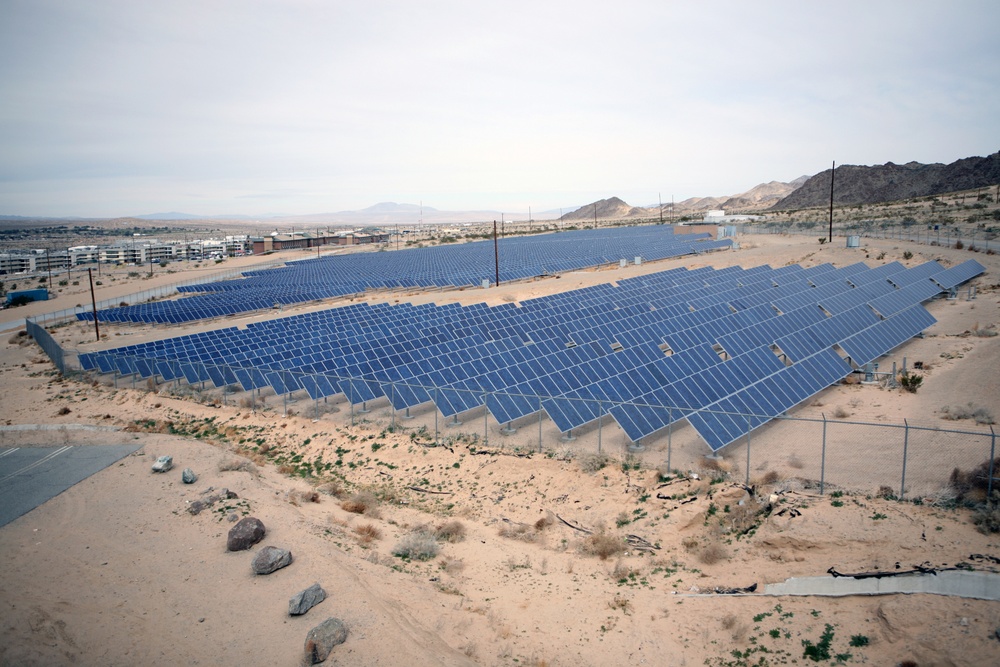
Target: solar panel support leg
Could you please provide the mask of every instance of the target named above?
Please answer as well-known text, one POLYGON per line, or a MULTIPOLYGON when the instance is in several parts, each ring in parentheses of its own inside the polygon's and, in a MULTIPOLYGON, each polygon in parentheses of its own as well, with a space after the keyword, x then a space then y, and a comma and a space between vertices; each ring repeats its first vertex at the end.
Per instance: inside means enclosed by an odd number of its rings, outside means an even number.
POLYGON ((114 388, 118 389, 117 388, 118 371, 116 369, 113 375, 113 382, 114 388))
POLYGON ((821 450, 821 468, 820 491, 820 496, 824 495, 825 483, 825 458, 827 438, 827 421, 824 412, 823 415, 822 443, 821 450))
POLYGON ((507 422, 502 431, 503 434, 507 435, 511 435, 516 433, 517 429, 512 426, 512 422, 507 422))
POLYGON ((367 414, 371 411, 367 410, 366 401, 362 401, 361 408, 357 410, 358 414, 367 414))
POLYGON ((434 437, 435 446, 439 445, 439 438, 438 415, 439 411, 437 408, 437 389, 435 386, 434 393, 434 399, 435 407, 434 414, 434 426, 435 430, 434 437))
POLYGON ((283 394, 282 396, 283 400, 283 417, 287 417, 287 394, 283 394))
POLYGON ((576 440, 572 433, 572 429, 570 429, 562 436, 561 440, 565 442, 570 442, 576 440))
POLYGON ((749 487, 750 477, 751 453, 751 442, 750 431, 751 425, 749 416, 747 416, 747 433, 746 438, 747 452, 747 456, 745 478, 745 484, 749 487))
POLYGON ((489 412, 486 406, 487 406, 488 394, 484 394, 484 445, 488 445, 488 418, 489 412))
POLYGON ((458 420, 458 418, 457 413, 452 417, 452 421, 447 423, 446 426, 452 427, 461 426, 462 422, 458 420))
POLYGON ((672 444, 672 409, 668 407, 668 437, 667 460, 667 469, 668 473, 672 470, 671 466, 672 444))
POLYGON ((599 416, 598 423, 598 453, 600 454, 602 451, 602 443, 603 421, 603 415, 601 411, 601 403, 599 400, 598 405, 598 412, 599 416))
POLYGON ((543 452, 542 451, 542 429, 543 411, 539 408, 538 415, 539 415, 538 422, 539 447, 539 453, 543 452))
POLYGON ((405 408, 404 414, 401 419, 407 419, 405 420, 413 419, 413 415, 410 414, 410 408, 409 407, 405 408))

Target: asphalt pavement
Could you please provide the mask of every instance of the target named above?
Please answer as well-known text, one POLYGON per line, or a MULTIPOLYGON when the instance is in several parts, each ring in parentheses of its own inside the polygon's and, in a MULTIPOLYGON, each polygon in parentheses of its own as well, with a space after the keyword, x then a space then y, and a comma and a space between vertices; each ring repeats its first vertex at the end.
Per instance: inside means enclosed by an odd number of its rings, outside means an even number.
POLYGON ((0 528, 90 476, 139 449, 142 445, 66 445, 51 447, 13 447, 0 450, 0 528))

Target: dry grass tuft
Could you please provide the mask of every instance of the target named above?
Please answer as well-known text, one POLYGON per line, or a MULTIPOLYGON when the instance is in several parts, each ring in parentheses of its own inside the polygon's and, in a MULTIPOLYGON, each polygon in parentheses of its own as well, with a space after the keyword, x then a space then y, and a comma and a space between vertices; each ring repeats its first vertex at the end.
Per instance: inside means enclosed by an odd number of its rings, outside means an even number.
POLYGON ((769 485, 774 484, 779 481, 780 478, 777 472, 773 470, 769 470, 756 481, 757 485, 769 485))
POLYGON ((354 527, 353 532, 359 537, 359 541, 364 544, 368 544, 375 540, 379 540, 382 538, 382 534, 379 528, 372 524, 362 524, 354 527))
POLYGON ((433 534, 424 530, 417 530, 403 537, 400 541, 393 549, 393 555, 406 559, 424 561, 434 558, 438 554, 439 548, 438 542, 433 534))
POLYGON ((359 492, 347 499, 342 501, 340 505, 343 510, 352 513, 373 516, 373 512, 377 512, 378 501, 373 494, 366 492, 359 492))
POLYGON ((833 411, 832 416, 837 419, 845 419, 851 416, 851 414, 845 407, 841 406, 837 406, 833 411))
POLYGON ((534 525, 535 530, 539 532, 552 525, 555 523, 555 518, 551 512, 546 512, 545 516, 542 517, 537 520, 534 525))
POLYGON ((580 457, 579 462, 581 470, 586 473, 593 474, 604 468, 609 464, 611 459, 607 454, 601 453, 591 453, 580 457))
POLYGON ((609 604, 609 607, 614 610, 621 610, 624 614, 629 615, 633 608, 630 600, 622 595, 618 593, 609 604))
POLYGON ((466 533, 466 529, 464 524, 457 520, 453 520, 437 526, 434 532, 437 539, 445 542, 454 543, 462 541, 466 533))
POLYGON ((800 458, 794 453, 788 457, 787 462, 788 466, 794 469, 800 469, 804 468, 804 464, 800 458))
POLYGON ((699 561, 705 565, 713 565, 721 561, 729 560, 729 554, 724 545, 714 542, 707 545, 699 551, 698 556, 699 561))
POLYGON ((439 568, 450 575, 455 576, 465 570, 465 563, 462 559, 442 558, 439 562, 439 568))
POLYGON ((234 455, 229 455, 220 460, 218 467, 218 472, 239 471, 248 472, 255 475, 258 472, 257 467, 253 462, 246 458, 234 455))
POLYGON ((498 535, 502 537, 530 543, 535 542, 538 538, 538 534, 531 525, 511 522, 505 522, 498 528, 498 535))
POLYGON ((319 492, 342 500, 346 494, 346 491, 340 482, 336 480, 332 480, 315 487, 319 492))
POLYGON ((581 547, 581 552, 588 555, 596 555, 603 561, 624 551, 625 549, 625 543, 620 537, 602 532, 595 532, 583 540, 581 547))
POLYGON ((286 497, 289 503, 295 506, 299 506, 304 503, 320 503, 320 495, 314 488, 307 491, 293 489, 287 492, 286 497))

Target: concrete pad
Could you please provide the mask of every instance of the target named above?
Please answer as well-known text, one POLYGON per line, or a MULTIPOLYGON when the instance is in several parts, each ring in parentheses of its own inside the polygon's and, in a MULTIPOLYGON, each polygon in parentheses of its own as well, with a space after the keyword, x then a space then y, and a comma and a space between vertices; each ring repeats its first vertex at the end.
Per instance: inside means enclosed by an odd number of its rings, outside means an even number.
POLYGON ((792 578, 780 583, 766 584, 764 594, 778 596, 833 596, 903 594, 935 594, 987 600, 1000 600, 1000 574, 977 571, 951 570, 930 574, 917 573, 879 578, 856 579, 849 577, 814 577, 792 578))
POLYGON ((13 447, 0 450, 0 528, 90 476, 141 448, 141 444, 128 445, 99 445, 48 447, 13 447))

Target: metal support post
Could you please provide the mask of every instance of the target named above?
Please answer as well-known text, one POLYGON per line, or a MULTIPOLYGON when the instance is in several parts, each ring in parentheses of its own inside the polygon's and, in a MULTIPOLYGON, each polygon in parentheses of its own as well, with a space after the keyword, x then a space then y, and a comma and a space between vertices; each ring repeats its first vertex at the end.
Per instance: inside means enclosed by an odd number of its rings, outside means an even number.
POLYGON ((541 453, 543 448, 542 441, 542 430, 543 412, 539 404, 538 417, 538 436, 539 438, 538 443, 539 453, 541 453))
POLYGON ((598 453, 602 453, 602 441, 603 419, 603 415, 601 411, 601 403, 602 402, 598 401, 598 412, 599 416, 598 423, 598 453))
POLYGON ((907 464, 908 436, 909 429, 908 422, 904 417, 904 445, 903 450, 902 473, 899 499, 903 499, 905 492, 906 464, 907 464))
POLYGON ((991 448, 989 470, 988 487, 987 502, 990 506, 993 503, 992 492, 994 473, 994 464, 995 448, 996 434, 992 425, 990 425, 991 435, 991 448))
POLYGON ((671 466, 672 446, 672 408, 668 407, 668 438, 667 461, 667 469, 668 475, 672 470, 671 466))
POLYGON ((750 482, 751 448, 750 426, 750 416, 747 417, 748 426, 746 438, 747 450, 747 455, 745 480, 745 484, 749 487, 750 482))
POLYGON ((822 440, 821 457, 821 468, 820 491, 820 496, 824 495, 825 485, 825 459, 827 439, 827 420, 824 413, 822 414, 823 420, 822 440))
POLYGON ((488 445, 488 416, 489 412, 487 406, 488 394, 484 392, 484 403, 483 401, 484 409, 484 445, 488 445))
POLYGON ((436 447, 439 443, 439 433, 438 418, 439 410, 437 406, 438 392, 437 386, 434 389, 434 402, 435 406, 434 413, 434 442, 436 447))

